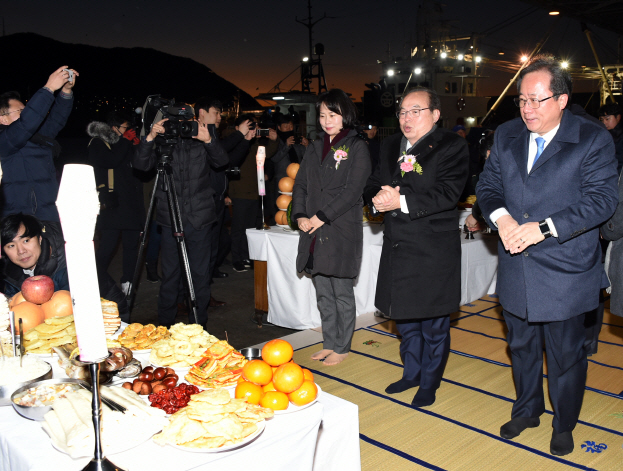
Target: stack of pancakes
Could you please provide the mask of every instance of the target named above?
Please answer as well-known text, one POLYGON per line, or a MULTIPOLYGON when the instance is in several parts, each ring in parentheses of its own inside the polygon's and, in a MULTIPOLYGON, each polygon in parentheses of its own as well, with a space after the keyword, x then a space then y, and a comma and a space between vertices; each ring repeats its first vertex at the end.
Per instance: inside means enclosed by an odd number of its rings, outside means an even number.
POLYGON ((108 338, 112 337, 119 328, 121 324, 118 310, 117 303, 100 298, 102 310, 105 329, 105 333, 108 338))

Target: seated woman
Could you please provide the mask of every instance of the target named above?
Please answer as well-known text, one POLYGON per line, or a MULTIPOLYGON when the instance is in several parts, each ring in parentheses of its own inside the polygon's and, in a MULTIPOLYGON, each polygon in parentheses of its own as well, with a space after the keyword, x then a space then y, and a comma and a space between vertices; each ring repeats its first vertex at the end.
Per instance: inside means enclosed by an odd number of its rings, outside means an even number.
MULTIPOLYGON (((47 275, 54 281, 54 290, 70 290, 69 285, 65 251, 65 243, 60 223, 48 221, 43 222, 32 216, 20 213, 7 216, 0 223, 0 230, 2 245, 3 261, 1 271, 4 282, 4 294, 8 297, 12 297, 21 290, 21 285, 27 277, 38 275, 47 275)), ((105 273, 104 280, 100 279, 100 296, 106 299, 117 303, 120 317, 123 322, 129 322, 129 309, 123 293, 110 276, 105 273)))
POLYGON ((26 278, 36 275, 47 275, 54 281, 55 290, 69 290, 69 286, 62 231, 59 223, 51 222, 43 223, 33 216, 20 213, 7 216, 0 223, 2 246, 2 251, 5 256, 2 268, 2 277, 5 283, 5 296, 11 297, 21 290, 21 285, 26 278))

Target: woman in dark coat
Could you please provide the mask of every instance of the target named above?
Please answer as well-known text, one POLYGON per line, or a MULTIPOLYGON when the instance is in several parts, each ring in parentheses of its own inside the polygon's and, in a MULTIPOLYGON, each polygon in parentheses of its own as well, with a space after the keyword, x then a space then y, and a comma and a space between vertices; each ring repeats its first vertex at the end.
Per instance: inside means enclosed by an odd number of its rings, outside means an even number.
POLYGON ((90 164, 94 167, 95 178, 100 202, 100 213, 97 220, 97 228, 100 232, 100 241, 96 255, 96 260, 99 276, 102 280, 114 255, 120 237, 122 238, 123 252, 123 272, 121 280, 122 291, 127 294, 134 272, 138 252, 139 236, 145 222, 145 212, 143 198, 142 183, 134 174, 131 162, 134 151, 134 144, 138 142, 135 131, 131 129, 128 118, 113 111, 107 118, 107 123, 93 122, 88 125, 87 132, 92 138, 88 146, 90 164))
POLYGON ((353 280, 358 276, 362 257, 363 233, 362 225, 363 189, 371 170, 368 146, 357 134, 354 128, 357 113, 354 104, 342 90, 334 89, 320 95, 316 104, 317 115, 324 132, 308 147, 296 178, 293 193, 292 213, 301 231, 296 264, 299 272, 304 270, 312 274, 322 323, 323 339, 323 349, 311 356, 315 360, 324 360, 324 365, 334 365, 343 361, 349 351, 355 324, 356 313, 353 280))
POLYGON ((385 230, 377 284, 375 306, 395 320, 402 339, 400 349, 404 364, 403 378, 386 388, 387 393, 397 393, 420 385, 412 404, 417 407, 432 405, 441 381, 450 345, 450 314, 459 309, 461 290, 461 249, 458 212, 456 207, 468 176, 469 156, 465 139, 435 125, 440 116, 440 99, 434 90, 420 88, 409 92, 403 97, 398 115, 402 132, 389 137, 383 141, 379 165, 367 183, 364 194, 367 201, 372 201, 376 209, 385 213, 385 230))

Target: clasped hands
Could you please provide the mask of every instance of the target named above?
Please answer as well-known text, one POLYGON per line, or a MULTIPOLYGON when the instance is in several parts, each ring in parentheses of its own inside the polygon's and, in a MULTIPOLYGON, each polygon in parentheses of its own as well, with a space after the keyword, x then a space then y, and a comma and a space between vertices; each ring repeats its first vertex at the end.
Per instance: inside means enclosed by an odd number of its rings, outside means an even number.
POLYGON ((385 212, 400 208, 400 187, 398 186, 394 187, 387 185, 380 187, 382 188, 372 200, 372 202, 377 210, 377 211, 381 212, 385 212))
POLYGON ((315 215, 310 218, 298 218, 297 221, 299 228, 305 232, 309 232, 310 235, 319 228, 325 224, 315 215))
POLYGON ((524 251, 528 246, 537 244, 545 238, 541 232, 538 222, 531 222, 521 225, 509 215, 504 215, 497 219, 496 222, 501 240, 506 250, 513 254, 520 253, 524 251))

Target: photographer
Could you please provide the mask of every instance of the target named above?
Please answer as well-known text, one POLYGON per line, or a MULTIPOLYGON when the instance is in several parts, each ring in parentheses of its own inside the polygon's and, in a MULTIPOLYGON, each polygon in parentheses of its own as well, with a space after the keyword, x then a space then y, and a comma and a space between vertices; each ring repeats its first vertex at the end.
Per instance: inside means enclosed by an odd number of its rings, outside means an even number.
POLYGON ((142 183, 135 175, 132 166, 132 158, 134 154, 134 145, 139 143, 135 131, 130 124, 130 118, 118 112, 112 112, 108 114, 106 123, 94 121, 87 126, 87 134, 92 138, 88 146, 89 163, 93 166, 100 205, 100 211, 96 226, 100 233, 100 241, 96 254, 96 258, 99 280, 106 272, 116 250, 119 239, 121 236, 123 249, 123 272, 120 286, 126 295, 132 280, 137 258, 140 233, 143 227, 145 216, 142 183))
POLYGON ((54 163, 54 159, 60 155, 60 147, 55 138, 65 125, 73 107, 73 89, 78 73, 63 66, 51 74, 45 86, 37 91, 25 106, 17 92, 7 92, 0 95, 0 159, 4 174, 2 216, 21 212, 46 220, 60 222, 59 215, 55 204, 58 192, 58 184, 54 163), (55 98, 55 92, 61 90, 55 98))
MULTIPOLYGON (((178 139, 173 148, 171 162, 172 176, 179 205, 192 277, 197 299, 197 309, 200 325, 207 324, 207 311, 210 299, 210 276, 209 272, 213 231, 216 222, 215 193, 211 179, 211 167, 218 168, 228 165, 229 161, 227 154, 208 130, 208 124, 200 122, 197 135, 190 139, 178 139)), ((158 304, 158 317, 161 325, 170 326, 174 323, 177 311, 178 291, 182 275, 176 239, 172 233, 167 197, 160 184, 157 193, 156 219, 163 227, 161 246, 161 256, 162 278, 158 304)), ((153 124, 145 140, 140 143, 133 162, 136 169, 147 171, 156 166, 158 160, 154 147, 154 139, 165 132, 164 124, 168 118, 153 124)))

